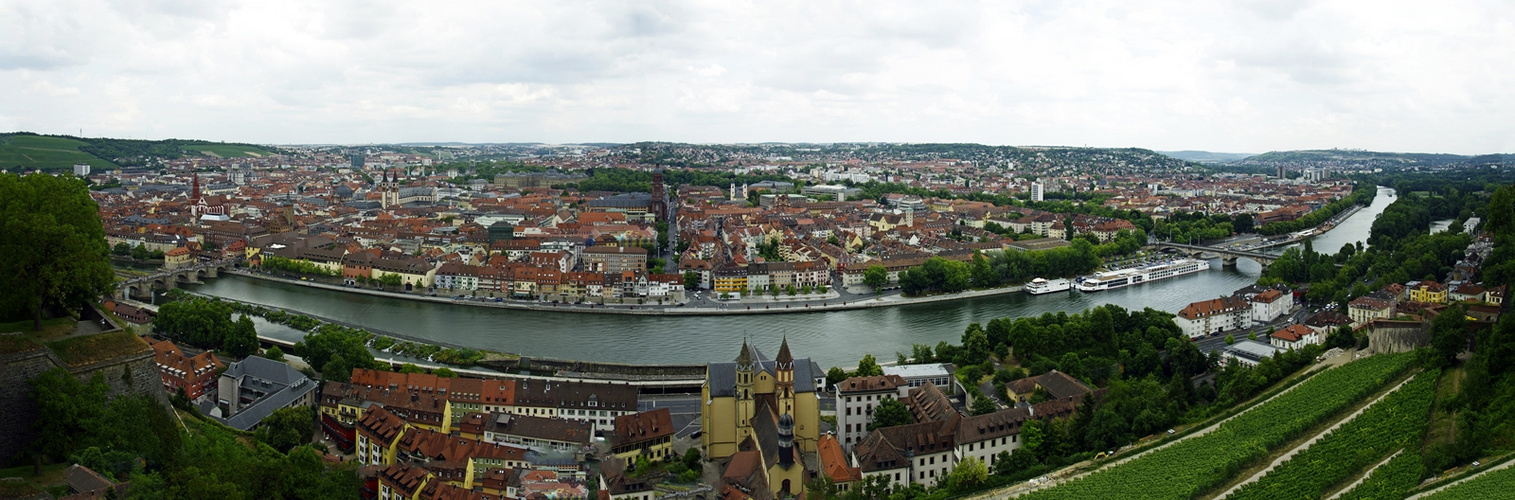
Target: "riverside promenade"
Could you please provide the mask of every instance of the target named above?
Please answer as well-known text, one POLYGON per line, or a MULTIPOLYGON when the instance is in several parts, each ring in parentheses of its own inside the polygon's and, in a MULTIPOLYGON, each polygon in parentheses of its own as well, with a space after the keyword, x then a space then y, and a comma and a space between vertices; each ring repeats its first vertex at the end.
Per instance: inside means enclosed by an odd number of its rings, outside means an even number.
POLYGON ((634 304, 579 304, 509 300, 499 301, 475 298, 456 299, 449 296, 438 296, 355 287, 286 278, 239 269, 227 273, 257 279, 342 292, 435 303, 502 309, 591 314, 609 314, 655 316, 716 316, 762 314, 789 314, 851 310, 924 304, 1017 293, 1023 290, 1021 285, 918 297, 906 297, 896 292, 879 295, 863 294, 834 290, 820 297, 788 297, 730 300, 695 299, 680 305, 634 304))

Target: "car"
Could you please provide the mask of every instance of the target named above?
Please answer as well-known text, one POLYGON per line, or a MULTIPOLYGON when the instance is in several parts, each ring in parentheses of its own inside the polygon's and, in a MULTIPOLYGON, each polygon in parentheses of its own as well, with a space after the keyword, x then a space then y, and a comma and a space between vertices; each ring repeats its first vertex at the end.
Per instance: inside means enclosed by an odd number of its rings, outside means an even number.
POLYGON ((1175 429, 1171 429, 1171 428, 1165 432, 1169 435, 1171 435, 1175 434, 1175 429))

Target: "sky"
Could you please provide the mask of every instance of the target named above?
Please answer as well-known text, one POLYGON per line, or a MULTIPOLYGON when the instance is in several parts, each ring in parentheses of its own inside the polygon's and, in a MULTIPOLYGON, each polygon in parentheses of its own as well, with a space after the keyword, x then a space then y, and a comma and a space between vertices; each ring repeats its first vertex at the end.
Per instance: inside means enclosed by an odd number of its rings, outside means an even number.
POLYGON ((421 142, 931 142, 1118 147, 1258 153, 1276 150, 1335 148, 1472 154, 1515 151, 1515 1, 1114 0, 845 2, 788 1, 635 2, 164 0, 0 0, 0 131, 159 139, 170 137, 273 144, 421 142))

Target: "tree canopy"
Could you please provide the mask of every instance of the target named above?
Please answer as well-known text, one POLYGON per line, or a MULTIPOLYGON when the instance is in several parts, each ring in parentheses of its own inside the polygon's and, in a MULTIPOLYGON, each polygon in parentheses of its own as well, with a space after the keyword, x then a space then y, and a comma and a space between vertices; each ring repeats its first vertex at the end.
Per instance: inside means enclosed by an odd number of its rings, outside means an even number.
POLYGON ((46 310, 71 311, 108 292, 114 281, 104 232, 97 206, 82 180, 68 176, 0 174, 0 235, 0 274, 6 277, 6 287, 0 287, 0 319, 30 316, 36 328, 40 328, 46 310))

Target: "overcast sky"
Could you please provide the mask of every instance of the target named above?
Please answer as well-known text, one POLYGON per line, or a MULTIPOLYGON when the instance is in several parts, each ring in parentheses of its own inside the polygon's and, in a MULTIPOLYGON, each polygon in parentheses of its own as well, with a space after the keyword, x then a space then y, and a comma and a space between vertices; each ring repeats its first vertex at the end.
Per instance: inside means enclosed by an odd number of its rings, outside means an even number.
POLYGON ((882 141, 1134 147, 1242 152, 1339 147, 1394 151, 1473 153, 1515 152, 1515 1, 1321 1, 1294 0, 890 2, 657 2, 223 1, 0 1, 0 130, 158 139, 173 137, 260 143, 473 142, 805 142, 882 141))

